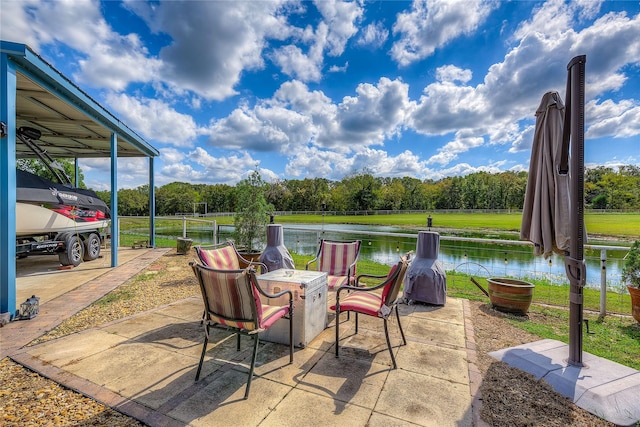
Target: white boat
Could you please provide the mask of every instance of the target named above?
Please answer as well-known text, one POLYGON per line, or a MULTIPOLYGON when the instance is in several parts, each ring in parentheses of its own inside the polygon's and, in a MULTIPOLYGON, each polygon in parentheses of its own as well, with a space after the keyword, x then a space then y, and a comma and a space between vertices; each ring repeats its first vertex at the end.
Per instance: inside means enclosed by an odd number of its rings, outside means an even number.
POLYGON ((16 233, 17 237, 55 234, 67 232, 82 232, 105 229, 110 223, 110 211, 106 204, 91 190, 72 188, 45 179, 24 171, 16 170, 16 233))

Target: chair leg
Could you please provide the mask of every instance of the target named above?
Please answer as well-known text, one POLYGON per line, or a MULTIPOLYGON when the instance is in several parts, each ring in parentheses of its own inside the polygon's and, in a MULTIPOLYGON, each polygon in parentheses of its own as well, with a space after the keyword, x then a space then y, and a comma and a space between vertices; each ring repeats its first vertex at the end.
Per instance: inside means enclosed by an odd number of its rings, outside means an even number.
POLYGON ((355 334, 359 333, 358 332, 358 312, 353 313, 355 314, 355 334))
POLYGON ((293 335, 293 314, 294 313, 290 312, 289 317, 289 334, 290 360, 289 364, 293 363, 293 354, 294 350, 293 335))
MULTIPOLYGON (((205 337, 202 351, 201 356, 196 375, 195 381, 198 381, 200 375, 203 362, 205 355, 208 342, 208 333, 205 333, 205 337)), ((204 327, 208 328, 208 325, 204 327)))
POLYGON ((388 329, 388 322, 386 318, 384 320, 384 327, 385 335, 387 343, 391 358, 392 359, 393 369, 396 369, 397 367, 394 355, 392 350, 388 329))
POLYGON ((240 351, 241 343, 241 338, 240 333, 238 333, 236 334, 237 340, 237 351, 240 351))
POLYGON ((335 330, 336 331, 335 336, 335 357, 338 358, 339 356, 339 320, 340 312, 338 307, 336 307, 335 330))
POLYGON ((398 306, 396 304, 395 309, 396 317, 398 321, 398 323, 402 338, 403 342, 403 345, 406 345, 406 340, 401 323, 400 319, 399 314, 398 306))
POLYGON ((248 398, 251 384, 255 366, 256 358, 257 358, 258 346, 259 338, 257 333, 253 334, 254 344, 252 359, 249 374, 248 380, 245 392, 244 398, 245 400, 248 398))

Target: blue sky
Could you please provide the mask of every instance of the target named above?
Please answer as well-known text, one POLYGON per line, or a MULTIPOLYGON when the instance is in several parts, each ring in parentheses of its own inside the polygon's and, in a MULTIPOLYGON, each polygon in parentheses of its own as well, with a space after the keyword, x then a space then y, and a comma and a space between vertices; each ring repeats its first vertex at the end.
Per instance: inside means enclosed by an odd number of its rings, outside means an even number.
MULTIPOLYGON (((567 63, 576 55, 587 54, 587 75, 585 160, 586 166, 640 164, 640 1, 440 1, 153 1, 0 1, 0 38, 26 44, 161 151, 155 166, 157 186, 176 181, 234 184, 257 166, 266 180, 324 177, 335 180, 366 170, 376 176, 433 179, 482 171, 528 170, 536 109, 544 92, 557 89, 564 98, 567 63)), ((131 189, 148 182, 147 162, 143 159, 119 159, 118 183, 131 189)), ((85 159, 80 162, 89 188, 108 189, 109 159, 85 159)))

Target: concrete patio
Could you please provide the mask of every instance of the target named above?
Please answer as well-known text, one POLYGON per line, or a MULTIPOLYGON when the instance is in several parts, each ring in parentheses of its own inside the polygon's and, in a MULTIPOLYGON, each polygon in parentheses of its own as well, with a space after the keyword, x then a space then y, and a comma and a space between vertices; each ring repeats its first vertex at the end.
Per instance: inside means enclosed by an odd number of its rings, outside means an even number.
MULTIPOLYGON (((29 368, 152 426, 196 426, 369 425, 469 426, 482 424, 474 399, 481 379, 475 364, 473 329, 469 321, 469 308, 465 300, 449 298, 445 307, 432 307, 421 305, 400 305, 401 317, 407 340, 407 346, 399 346, 401 339, 396 320, 392 322, 390 330, 399 369, 392 370, 380 319, 361 317, 359 334, 354 334, 352 321, 341 324, 341 356, 335 359, 333 322, 305 348, 296 348, 293 364, 288 365, 288 348, 280 344, 261 342, 256 370, 249 399, 243 400, 251 347, 248 339, 243 338, 241 352, 236 351, 235 338, 229 331, 215 329, 209 345, 200 381, 194 381, 202 345, 203 331, 200 323, 202 300, 196 296, 92 329, 33 346, 5 345, 15 336, 14 325, 18 325, 27 336, 30 323, 47 319, 47 306, 52 307, 63 295, 43 304, 44 316, 27 321, 12 323, 2 328, 4 355, 29 368)), ((147 264, 159 256, 150 249, 126 264, 147 264)), ((69 292, 83 294, 96 286, 90 281, 69 292)))

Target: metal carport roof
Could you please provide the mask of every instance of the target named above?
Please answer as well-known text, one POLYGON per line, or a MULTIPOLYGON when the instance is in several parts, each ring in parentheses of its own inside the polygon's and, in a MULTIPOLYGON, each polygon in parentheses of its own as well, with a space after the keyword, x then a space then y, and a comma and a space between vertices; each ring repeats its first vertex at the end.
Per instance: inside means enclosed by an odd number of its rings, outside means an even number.
MULTIPOLYGON (((3 207, 0 211, 0 314, 8 313, 13 317, 16 311, 15 290, 16 283, 15 248, 16 158, 28 158, 36 155, 16 138, 16 129, 23 126, 35 128, 41 131, 42 135, 37 144, 53 158, 111 158, 111 189, 117 189, 117 157, 149 157, 150 218, 150 243, 154 247, 154 202, 153 159, 160 154, 156 149, 44 60, 26 45, 7 41, 0 41, 0 120, 6 129, 0 140, 0 202, 3 207)), ((112 231, 112 267, 117 266, 117 191, 111 191, 112 231)))

